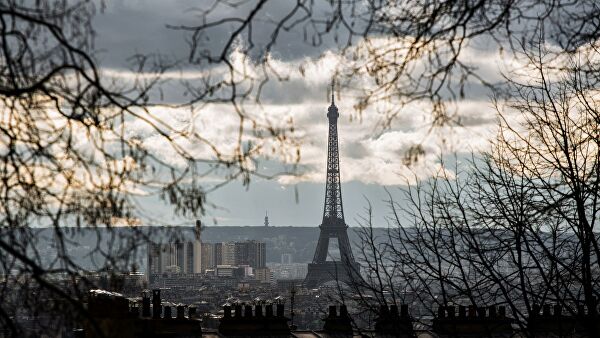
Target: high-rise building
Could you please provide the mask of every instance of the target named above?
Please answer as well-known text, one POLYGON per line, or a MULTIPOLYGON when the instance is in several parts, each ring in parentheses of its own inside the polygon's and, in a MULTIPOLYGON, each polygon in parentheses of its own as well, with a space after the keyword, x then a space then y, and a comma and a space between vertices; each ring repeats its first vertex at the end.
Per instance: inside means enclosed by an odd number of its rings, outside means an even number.
POLYGON ((215 269, 218 265, 239 266, 247 265, 253 268, 262 268, 266 266, 266 246, 264 242, 250 241, 242 242, 207 243, 201 244, 201 255, 202 259, 200 271, 204 272, 208 269, 215 269))
POLYGON ((234 242, 224 242, 226 243, 222 243, 222 260, 221 264, 224 265, 230 265, 232 266, 237 265, 236 262, 236 257, 235 253, 236 249, 236 243, 234 242))
POLYGON ((203 274, 207 269, 213 269, 217 266, 215 259, 215 244, 211 243, 202 243, 201 246, 201 266, 200 270, 203 274))
POLYGON ((264 242, 259 242, 252 240, 251 241, 237 242, 235 244, 235 265, 248 265, 254 268, 264 268, 266 265, 266 247, 264 242))
POLYGON ((223 243, 214 243, 213 251, 214 255, 214 266, 221 265, 223 265, 223 243))
POLYGON ((194 250, 194 242, 178 242, 176 243, 168 243, 164 244, 160 243, 152 243, 148 245, 147 266, 147 273, 149 282, 153 280, 154 276, 164 273, 199 273, 194 268, 194 262, 197 255, 201 255, 194 250))
POLYGON ((281 264, 291 264, 293 263, 293 259, 292 254, 288 253, 285 253, 281 254, 281 264))
POLYGON ((196 227, 194 233, 195 240, 191 241, 167 243, 151 243, 148 245, 147 262, 147 275, 149 282, 153 281, 155 276, 165 273, 202 273, 201 267, 202 257, 200 230, 201 226, 200 221, 196 221, 196 227))

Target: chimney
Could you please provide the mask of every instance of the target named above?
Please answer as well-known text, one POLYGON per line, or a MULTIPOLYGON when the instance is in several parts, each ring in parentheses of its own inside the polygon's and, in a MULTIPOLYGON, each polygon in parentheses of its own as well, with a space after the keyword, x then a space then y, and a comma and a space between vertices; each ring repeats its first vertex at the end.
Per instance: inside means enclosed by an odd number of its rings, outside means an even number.
POLYGON ((448 317, 450 318, 454 318, 456 314, 456 311, 455 306, 447 306, 446 309, 447 307, 448 317))
POLYGON ((172 319, 171 308, 171 306, 172 305, 168 304, 164 306, 164 319, 172 319))
POLYGON ((152 303, 153 307, 153 318, 158 319, 161 317, 162 310, 161 305, 160 289, 155 289, 152 291, 153 293, 152 303))
POLYGON ((409 316, 409 309, 407 304, 402 304, 401 307, 401 317, 404 318, 408 318, 409 316))
POLYGON ((276 307, 276 313, 278 317, 283 317, 284 315, 284 304, 277 304, 276 307))
POLYGON ((391 316, 395 318, 399 316, 398 307, 396 304, 394 304, 390 306, 390 308, 391 316))
POLYGON ((150 307, 150 299, 147 293, 145 291, 142 296, 142 317, 146 317, 146 318, 151 316, 150 307))
POLYGON ((496 311, 496 307, 494 306, 490 306, 489 309, 489 317, 491 318, 495 318, 497 316, 496 311))
POLYGON ((551 315, 551 311, 550 304, 544 304, 543 307, 543 316, 549 316, 551 315))
POLYGON ((138 307, 136 303, 136 305, 130 308, 130 312, 132 316, 133 317, 135 318, 139 317, 140 313, 140 310, 139 305, 138 307))
POLYGON ((196 307, 194 306, 190 306, 188 309, 188 317, 190 318, 194 318, 196 315, 196 307))
POLYGON ((459 305, 459 309, 458 310, 459 314, 458 314, 460 318, 465 318, 466 316, 466 307, 462 305, 459 305))
POLYGON ((486 316, 486 308, 484 307, 478 307, 477 309, 477 313, 479 318, 485 318, 486 316))
POLYGON ((445 318, 446 310, 445 312, 445 307, 443 306, 439 306, 438 309, 438 318, 445 318))
POLYGON ((341 315, 337 316, 336 311, 336 306, 329 306, 329 316, 324 319, 324 323, 323 330, 324 331, 331 335, 344 334, 344 335, 352 333, 352 325, 350 316, 348 314, 347 307, 344 305, 340 305, 340 314, 341 315))
POLYGON ((337 310, 335 305, 331 305, 330 307, 329 305, 329 318, 333 318, 337 317, 337 310))
POLYGON ((470 305, 468 308, 468 311, 469 317, 476 317, 476 307, 474 305, 470 305))
POLYGON ((263 315, 263 310, 262 305, 258 304, 256 304, 255 307, 255 316, 258 317, 262 317, 263 315))
POLYGON ((266 310, 266 316, 268 317, 272 317, 273 315, 273 304, 268 304, 265 306, 266 310))
POLYGON ((506 317, 506 310, 505 306, 500 306, 498 307, 499 317, 505 318, 503 317, 506 317))
POLYGON ((235 307, 235 317, 239 318, 242 317, 242 305, 240 304, 236 304, 235 307))
POLYGON ((180 303, 177 307, 177 319, 184 319, 185 317, 185 306, 181 304, 180 303))
POLYGON ((252 312, 252 306, 250 305, 245 305, 244 313, 244 317, 249 318, 253 316, 252 314, 253 310, 252 312))
POLYGON ((556 304, 555 306, 554 304, 554 316, 560 317, 562 314, 562 307, 560 305, 556 304))
MULTIPOLYGON (((224 313, 224 318, 231 318, 231 307, 230 305, 226 305, 223 307, 224 313)), ((190 309, 191 311, 191 308, 190 309)))

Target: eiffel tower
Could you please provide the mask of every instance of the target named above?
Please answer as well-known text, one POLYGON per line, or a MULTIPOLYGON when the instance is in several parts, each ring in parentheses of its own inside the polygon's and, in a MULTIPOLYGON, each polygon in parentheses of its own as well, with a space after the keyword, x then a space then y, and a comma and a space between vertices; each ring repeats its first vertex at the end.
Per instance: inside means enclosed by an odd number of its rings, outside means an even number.
POLYGON ((339 157, 337 123, 339 115, 334 96, 334 85, 332 82, 331 104, 328 109, 327 115, 329 123, 327 174, 323 219, 320 227, 320 235, 312 263, 308 263, 308 272, 303 285, 310 288, 316 287, 328 281, 350 282, 352 278, 357 276, 359 271, 359 264, 354 260, 347 232, 348 227, 345 223, 343 210, 339 166, 339 157), (337 239, 339 251, 339 260, 328 257, 330 239, 337 239))

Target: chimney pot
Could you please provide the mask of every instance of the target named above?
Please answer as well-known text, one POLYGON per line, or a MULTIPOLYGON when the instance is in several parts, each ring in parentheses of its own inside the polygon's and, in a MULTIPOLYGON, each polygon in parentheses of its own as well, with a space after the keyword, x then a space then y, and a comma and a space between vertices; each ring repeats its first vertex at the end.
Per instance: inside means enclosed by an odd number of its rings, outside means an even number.
POLYGON ((499 317, 505 318, 503 317, 506 317, 506 310, 505 306, 500 306, 498 307, 499 317))
POLYGON ((177 318, 180 319, 184 319, 185 317, 185 306, 183 305, 178 305, 177 308, 177 318))
POLYGON ((478 317, 483 318, 487 317, 486 316, 486 308, 484 307, 478 307, 477 309, 478 317))
POLYGON ((140 309, 138 305, 131 307, 130 310, 132 317, 136 317, 135 318, 139 317, 140 313, 140 309))
POLYGON ((164 319, 170 319, 172 318, 171 311, 171 306, 169 305, 165 305, 164 308, 164 319))
POLYGON ((265 306, 266 310, 266 316, 268 317, 272 317, 273 315, 273 304, 268 304, 265 306))
POLYGON ((262 317, 263 315, 263 310, 262 305, 258 304, 256 305, 255 306, 255 316, 258 317, 262 317))
POLYGON ((448 317, 450 318, 454 318, 456 314, 455 306, 448 306, 446 307, 447 309, 448 317))
POLYGON ((473 305, 469 305, 468 309, 468 313, 469 317, 475 317, 476 315, 476 307, 473 305))
POLYGON ((284 304, 277 304, 276 307, 276 313, 277 317, 283 317, 284 315, 284 304))
POLYGON ((337 310, 335 305, 331 305, 330 307, 329 305, 329 318, 332 318, 337 317, 337 310))
MULTIPOLYGON (((196 316, 196 307, 194 306, 192 306, 188 308, 188 317, 191 318, 192 318, 196 316)), ((231 314, 231 309, 230 311, 230 316, 231 314)))
POLYGON ((562 314, 562 307, 560 305, 556 304, 555 306, 554 304, 554 316, 560 317, 562 314))
POLYGON ((495 306, 491 306, 487 309, 489 309, 489 317, 492 318, 493 318, 497 317, 497 313, 496 313, 497 311, 495 310, 497 310, 495 306))
POLYGON ((142 317, 146 317, 146 318, 151 316, 150 305, 150 299, 147 295, 143 295, 145 296, 142 299, 142 317))
POLYGON ((390 307, 390 311, 393 318, 395 318, 399 316, 398 307, 396 304, 392 304, 390 307))
POLYGON ((152 292, 153 296, 152 297, 153 315, 154 316, 152 317, 157 319, 161 317, 162 309, 161 302, 160 289, 154 289, 152 292))
POLYGON ((439 306, 438 309, 438 318, 445 318, 445 307, 443 306, 439 306))
POLYGON ((409 312, 408 305, 406 304, 402 304, 401 307, 401 317, 404 318, 408 318, 409 316, 409 312))
POLYGON ((235 317, 242 317, 242 305, 238 304, 236 304, 235 307, 235 317))
POLYGON ((544 304, 543 307, 543 315, 545 316, 549 316, 551 315, 551 311, 550 304, 544 304))
POLYGON ((465 318, 466 316, 466 307, 462 305, 459 305, 459 311, 458 309, 459 315, 460 318, 465 318))
POLYGON ((244 317, 245 317, 249 318, 253 316, 252 306, 250 305, 245 305, 244 313, 244 317))

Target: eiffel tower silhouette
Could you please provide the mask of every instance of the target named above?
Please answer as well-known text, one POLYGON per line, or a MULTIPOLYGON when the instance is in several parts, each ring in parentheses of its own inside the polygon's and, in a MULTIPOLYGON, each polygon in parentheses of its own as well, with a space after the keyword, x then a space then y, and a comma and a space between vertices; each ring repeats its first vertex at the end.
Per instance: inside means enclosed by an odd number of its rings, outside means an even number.
POLYGON ((312 263, 309 263, 307 275, 304 281, 304 286, 312 288, 329 281, 336 281, 348 283, 358 275, 360 266, 354 259, 347 232, 348 226, 345 224, 341 191, 338 141, 337 122, 339 115, 338 109, 335 105, 334 90, 334 83, 332 82, 331 102, 327 115, 329 124, 327 168, 327 175, 323 216, 318 243, 312 263), (339 259, 328 256, 330 239, 337 239, 339 251, 339 259))

